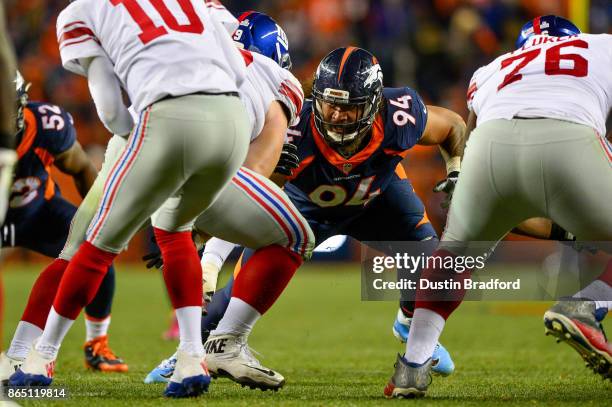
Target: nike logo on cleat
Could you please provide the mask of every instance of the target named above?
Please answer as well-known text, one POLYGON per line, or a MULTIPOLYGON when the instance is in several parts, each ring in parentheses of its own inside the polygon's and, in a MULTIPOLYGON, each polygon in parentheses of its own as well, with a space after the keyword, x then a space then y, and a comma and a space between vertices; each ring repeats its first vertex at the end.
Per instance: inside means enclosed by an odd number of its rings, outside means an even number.
POLYGON ((256 370, 265 374, 271 377, 275 376, 275 373, 271 370, 263 369, 247 365, 248 364, 244 364, 242 365, 255 370, 256 370))
POLYGON ((224 353, 226 343, 228 339, 229 338, 222 338, 224 339, 219 339, 211 340, 207 341, 204 346, 206 351, 206 353, 212 354, 213 353, 224 353))
POLYGON ((168 373, 164 374, 160 374, 161 377, 168 379, 172 377, 173 373, 168 373))

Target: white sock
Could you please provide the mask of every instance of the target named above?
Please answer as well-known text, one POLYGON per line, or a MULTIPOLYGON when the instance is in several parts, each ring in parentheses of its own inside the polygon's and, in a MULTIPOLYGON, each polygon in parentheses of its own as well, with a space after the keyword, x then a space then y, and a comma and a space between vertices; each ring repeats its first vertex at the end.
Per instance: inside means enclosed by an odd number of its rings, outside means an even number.
POLYGON ((20 321, 17 327, 9 348, 6 353, 9 358, 16 359, 24 359, 28 354, 35 339, 36 339, 42 335, 43 331, 42 329, 35 325, 25 321, 20 321))
POLYGON ((52 307, 49 314, 44 330, 40 339, 34 348, 39 352, 49 359, 55 359, 57 355, 62 342, 67 333, 74 322, 75 321, 62 316, 57 313, 54 307, 52 307))
POLYGON ((201 321, 202 309, 198 306, 186 306, 175 310, 175 314, 179 325, 180 341, 178 349, 191 355, 200 357, 204 356, 204 351, 201 334, 201 321))
POLYGON ((254 325, 261 316, 261 314, 253 307, 244 301, 236 297, 232 297, 225 313, 217 328, 210 335, 234 334, 237 335, 248 335, 252 330, 254 325))
POLYGON ((85 314, 86 336, 86 341, 90 341, 98 337, 106 335, 111 321, 110 315, 102 320, 92 318, 85 314))
POLYGON ((221 269, 227 258, 232 251, 236 245, 233 243, 229 242, 214 237, 206 242, 203 254, 201 260, 202 264, 206 262, 215 265, 219 269, 221 269))
POLYGON ((413 363, 422 364, 432 356, 440 336, 445 324, 445 320, 442 316, 431 310, 423 308, 417 308, 414 312, 408 338, 406 345, 406 352, 404 357, 408 362, 413 363))
POLYGON ((604 308, 610 311, 612 308, 612 287, 605 282, 601 280, 595 280, 586 287, 577 293, 573 295, 573 297, 582 298, 586 298, 595 301, 596 309, 604 308))

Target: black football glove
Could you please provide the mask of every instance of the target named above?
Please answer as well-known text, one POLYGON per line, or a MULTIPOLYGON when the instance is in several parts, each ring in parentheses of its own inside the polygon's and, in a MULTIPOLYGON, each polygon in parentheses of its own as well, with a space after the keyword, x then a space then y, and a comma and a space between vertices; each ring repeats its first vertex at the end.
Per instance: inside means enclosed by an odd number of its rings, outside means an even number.
POLYGON ((276 167, 274 170, 275 173, 279 173, 286 176, 292 176, 292 170, 299 166, 299 158, 297 154, 297 146, 291 143, 285 143, 283 146, 282 152, 276 167))
MULTIPOLYGON (((154 268, 161 269, 163 266, 163 260, 161 252, 154 236, 151 236, 151 242, 153 243, 154 247, 153 251, 144 255, 141 259, 146 262, 146 268, 149 269, 154 268)), ((196 243, 196 247, 198 250, 198 256, 201 258, 203 250, 203 247, 199 249, 196 243)))
POLYGON ((447 194, 445 198, 441 204, 441 207, 445 209, 449 207, 451 202, 452 197, 459 175, 459 171, 453 171, 448 174, 446 179, 439 181, 433 189, 433 192, 444 192, 447 194))
POLYGON ((593 246, 588 242, 577 241, 577 237, 557 224, 553 222, 549 239, 552 240, 556 240, 563 244, 569 246, 578 252, 585 251, 593 255, 597 253, 599 249, 593 246))
POLYGON ((161 269, 163 265, 163 261, 160 249, 156 241, 155 236, 151 236, 151 242, 155 248, 149 253, 145 254, 141 259, 146 262, 146 268, 149 269, 154 268, 161 269))

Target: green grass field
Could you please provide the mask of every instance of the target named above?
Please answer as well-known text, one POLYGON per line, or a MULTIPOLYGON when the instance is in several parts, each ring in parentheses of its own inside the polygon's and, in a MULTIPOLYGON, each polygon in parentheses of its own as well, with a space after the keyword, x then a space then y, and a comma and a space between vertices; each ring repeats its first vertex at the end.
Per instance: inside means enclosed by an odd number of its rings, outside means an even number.
MULTIPOLYGON (((168 404, 225 406, 288 405, 380 405, 384 403, 417 403, 421 406, 518 405, 610 405, 612 386, 585 368, 577 354, 565 344, 558 345, 549 337, 543 335, 542 314, 549 303, 465 303, 451 318, 441 339, 454 357, 456 372, 449 378, 434 378, 426 399, 416 401, 402 400, 386 401, 382 396, 383 388, 392 373, 396 353, 403 349, 390 332, 396 309, 395 302, 360 302, 360 276, 356 266, 349 270, 337 265, 327 267, 313 265, 302 268, 279 301, 257 326, 250 340, 251 346, 262 354, 261 362, 284 373, 288 384, 278 393, 256 391, 243 388, 226 379, 213 381, 209 393, 198 399, 170 401, 162 397, 163 385, 144 385, 142 381, 147 372, 161 360, 172 353, 176 344, 161 340, 161 332, 166 328, 169 317, 169 306, 159 273, 134 271, 125 266, 118 267, 117 288, 110 332, 112 348, 130 364, 129 374, 102 374, 86 371, 83 366, 82 344, 84 339, 84 322, 79 319, 64 342, 57 366, 55 384, 69 388, 70 400, 19 402, 24 405, 143 406, 168 404)), ((14 266, 6 266, 3 273, 5 294, 4 346, 9 341, 39 267, 24 269, 14 266)))

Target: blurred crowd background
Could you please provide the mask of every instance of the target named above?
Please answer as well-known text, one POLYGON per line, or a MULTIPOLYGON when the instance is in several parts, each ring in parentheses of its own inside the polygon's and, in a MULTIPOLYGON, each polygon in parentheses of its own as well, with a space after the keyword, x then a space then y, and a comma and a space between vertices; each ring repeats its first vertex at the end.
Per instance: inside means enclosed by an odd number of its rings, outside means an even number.
MULTIPOLYGON (((427 103, 447 107, 466 117, 465 94, 472 72, 498 55, 512 49, 519 29, 528 20, 538 15, 555 14, 573 18, 583 30, 594 33, 612 32, 612 0, 296 0, 223 0, 223 4, 235 14, 251 9, 266 12, 278 21, 288 35, 295 74, 301 80, 308 82, 322 57, 337 46, 356 45, 370 50, 381 61, 386 86, 410 86, 418 90, 427 103)), ((55 31, 56 15, 68 4, 68 0, 5 0, 10 30, 19 60, 19 67, 25 78, 33 84, 30 93, 31 99, 49 101, 64 107, 74 115, 79 139, 96 161, 100 162, 109 134, 99 122, 84 79, 66 71, 61 67, 55 31)), ((438 207, 442 197, 431 193, 432 186, 445 175, 443 164, 436 149, 416 147, 406 162, 406 168, 417 192, 425 202, 429 216, 437 230, 441 229, 446 214, 438 207)), ((73 189, 58 175, 65 194, 71 199, 77 199, 73 189)))

